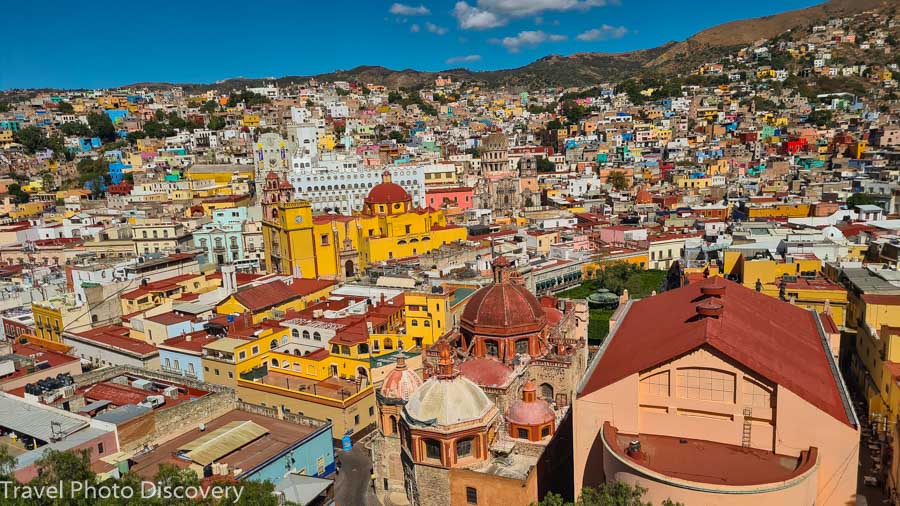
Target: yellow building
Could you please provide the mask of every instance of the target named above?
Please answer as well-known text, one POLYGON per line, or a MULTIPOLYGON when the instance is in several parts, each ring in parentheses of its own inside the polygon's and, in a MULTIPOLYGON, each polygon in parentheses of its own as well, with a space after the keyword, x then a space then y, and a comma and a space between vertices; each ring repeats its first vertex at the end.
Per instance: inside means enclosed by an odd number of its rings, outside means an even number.
POLYGON ((789 262, 766 259, 746 259, 740 252, 730 251, 725 253, 724 272, 736 276, 744 286, 773 297, 781 298, 797 306, 822 312, 829 312, 836 325, 842 327, 846 324, 847 310, 849 304, 847 291, 843 286, 828 280, 818 274, 822 268, 822 261, 813 256, 794 258, 789 262))
POLYGON ((854 363, 857 379, 867 398, 870 417, 873 421, 884 420, 894 423, 900 413, 900 390, 895 383, 900 380, 900 295, 864 294, 854 301, 855 308, 851 309, 851 313, 858 313, 860 317, 856 328, 855 343, 856 356, 854 363))
POLYGON ((254 286, 242 288, 219 304, 215 309, 218 314, 229 315, 249 313, 254 324, 266 319, 272 319, 283 315, 288 310, 303 310, 310 304, 327 298, 335 286, 334 281, 311 279, 291 279, 289 283, 281 280, 274 281, 254 286))
POLYGON ((401 187, 391 182, 389 172, 384 172, 383 182, 372 189, 366 198, 363 211, 352 216, 332 215, 313 216, 310 204, 306 201, 290 202, 293 189, 272 172, 268 176, 263 190, 264 212, 263 231, 267 270, 309 279, 344 279, 352 277, 372 263, 395 259, 414 257, 431 251, 445 244, 467 239, 465 228, 447 224, 444 211, 413 208, 411 196, 401 187))

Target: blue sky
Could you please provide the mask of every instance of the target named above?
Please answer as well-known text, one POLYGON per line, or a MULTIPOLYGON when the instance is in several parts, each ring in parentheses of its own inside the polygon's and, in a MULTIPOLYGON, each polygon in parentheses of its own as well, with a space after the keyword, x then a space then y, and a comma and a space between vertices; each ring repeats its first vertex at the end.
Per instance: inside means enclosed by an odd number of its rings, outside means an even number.
POLYGON ((231 77, 271 77, 314 74, 361 65, 382 65, 393 69, 411 68, 433 71, 462 66, 476 70, 509 68, 524 65, 545 55, 595 51, 616 52, 657 46, 671 40, 682 40, 701 29, 735 19, 761 16, 812 5, 816 0, 794 0, 729 2, 724 9, 721 0, 502 0, 306 1, 159 0, 150 2, 53 0, 49 1, 14 1, 5 6, 0 22, 5 45, 0 52, 0 89, 19 87, 108 87, 143 81, 210 82, 231 77))

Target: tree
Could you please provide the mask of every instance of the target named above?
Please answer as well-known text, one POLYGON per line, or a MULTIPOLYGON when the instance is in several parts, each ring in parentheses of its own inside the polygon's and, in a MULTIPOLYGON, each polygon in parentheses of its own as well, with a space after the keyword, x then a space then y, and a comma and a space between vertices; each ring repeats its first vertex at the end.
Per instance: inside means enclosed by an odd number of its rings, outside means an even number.
POLYGON ((5 445, 0 445, 0 481, 8 481, 12 479, 16 464, 17 458, 9 454, 8 447, 5 445))
POLYGON ((537 159, 536 167, 538 172, 542 172, 544 173, 551 172, 555 172, 556 166, 552 161, 545 157, 541 157, 537 159))
POLYGON ((74 108, 71 103, 62 101, 57 104, 57 109, 59 113, 66 114, 74 114, 74 108))
POLYGON ((207 113, 211 113, 216 111, 219 109, 219 105, 217 101, 213 100, 209 100, 200 106, 200 111, 207 113))
POLYGON ((824 126, 830 126, 832 122, 832 118, 833 114, 832 111, 824 109, 817 109, 809 114, 807 118, 807 122, 814 124, 821 127, 824 126))
POLYGON ((867 195, 860 193, 855 193, 847 199, 847 206, 851 208, 855 206, 866 205, 877 205, 877 202, 872 198, 867 195))
POLYGON ((207 128, 211 130, 222 130, 226 125, 226 120, 221 116, 211 116, 207 124, 207 128))
MULTIPOLYGON (((566 501, 560 496, 554 493, 549 493, 539 502, 531 506, 653 506, 651 502, 646 502, 642 499, 647 490, 639 485, 633 486, 619 481, 603 484, 595 488, 589 487, 582 489, 581 495, 574 504, 566 501)), ((679 503, 675 503, 668 499, 661 503, 661 506, 684 506, 679 503)))
POLYGON ((41 173, 41 177, 44 191, 51 191, 55 186, 55 179, 53 175, 50 171, 46 170, 41 173))
POLYGON ((92 129, 87 125, 80 122, 66 122, 60 126, 60 131, 67 136, 88 137, 92 136, 92 129))
POLYGON ((104 142, 113 142, 116 138, 116 130, 109 116, 104 113, 92 113, 88 115, 88 123, 95 137, 99 138, 104 142))
POLYGON ((612 171, 608 177, 608 182, 617 190, 621 190, 627 187, 628 183, 626 175, 621 171, 612 171))
POLYGON ((41 128, 33 125, 20 129, 14 133, 14 139, 19 143, 23 145, 26 151, 31 154, 49 147, 49 139, 41 128))

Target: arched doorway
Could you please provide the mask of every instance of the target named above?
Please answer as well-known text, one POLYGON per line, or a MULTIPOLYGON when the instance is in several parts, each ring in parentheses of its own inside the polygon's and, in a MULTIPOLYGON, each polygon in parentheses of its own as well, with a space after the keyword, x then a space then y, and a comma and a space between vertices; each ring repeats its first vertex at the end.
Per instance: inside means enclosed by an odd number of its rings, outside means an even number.
POLYGON ((352 260, 347 260, 345 263, 345 277, 349 278, 354 276, 355 274, 355 266, 352 260))
POLYGON ((357 375, 357 379, 359 380, 359 384, 361 388, 368 386, 369 380, 368 374, 367 370, 363 367, 359 366, 356 371, 357 375))

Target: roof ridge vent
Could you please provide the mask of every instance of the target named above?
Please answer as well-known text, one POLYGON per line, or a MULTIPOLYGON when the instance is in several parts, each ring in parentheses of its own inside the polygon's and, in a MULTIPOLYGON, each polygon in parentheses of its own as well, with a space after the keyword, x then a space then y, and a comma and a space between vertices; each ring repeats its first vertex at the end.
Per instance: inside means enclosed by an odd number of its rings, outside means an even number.
POLYGON ((724 304, 719 298, 705 300, 696 305, 696 310, 698 315, 702 318, 709 318, 718 319, 722 314, 724 310, 724 304))

